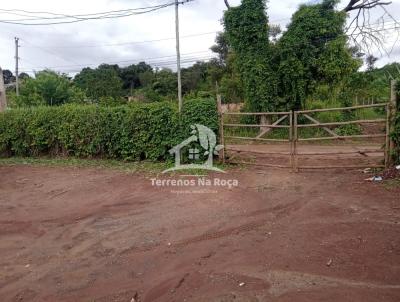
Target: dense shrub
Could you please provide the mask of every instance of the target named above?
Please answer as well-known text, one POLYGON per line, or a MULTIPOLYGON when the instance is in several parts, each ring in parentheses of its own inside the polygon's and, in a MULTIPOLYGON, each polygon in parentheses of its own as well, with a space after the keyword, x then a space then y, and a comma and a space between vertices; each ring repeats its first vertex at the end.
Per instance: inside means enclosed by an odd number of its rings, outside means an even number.
POLYGON ((218 119, 215 100, 200 100, 185 101, 183 112, 180 116, 176 107, 170 103, 134 104, 116 107, 107 107, 91 105, 67 105, 56 107, 37 107, 16 109, 0 114, 0 154, 10 156, 63 155, 67 156, 112 158, 128 160, 163 160, 169 158, 168 150, 190 135, 190 125, 199 123, 209 127, 217 133, 218 127, 218 119))

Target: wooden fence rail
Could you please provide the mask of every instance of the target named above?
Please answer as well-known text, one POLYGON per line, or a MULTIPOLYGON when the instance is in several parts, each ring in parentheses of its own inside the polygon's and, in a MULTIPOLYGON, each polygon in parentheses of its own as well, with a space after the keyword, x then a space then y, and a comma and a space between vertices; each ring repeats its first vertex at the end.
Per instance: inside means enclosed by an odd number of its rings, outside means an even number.
POLYGON ((308 165, 299 166, 299 157, 324 156, 350 154, 358 154, 363 155, 375 153, 384 153, 385 155, 385 167, 389 165, 391 152, 390 145, 390 129, 393 117, 393 104, 385 103, 378 104, 361 105, 350 107, 307 110, 280 112, 260 112, 256 113, 242 112, 219 112, 220 120, 221 144, 225 146, 222 153, 222 160, 225 161, 225 155, 227 150, 240 153, 250 153, 268 155, 277 155, 288 156, 290 160, 290 165, 266 164, 265 163, 259 164, 248 162, 230 162, 245 164, 284 168, 290 168, 294 171, 301 169, 318 169, 341 168, 379 168, 384 167, 384 165, 367 164, 363 165, 326 165, 316 166, 308 165), (315 152, 299 153, 299 143, 304 142, 335 140, 366 139, 367 138, 385 138, 385 149, 377 149, 346 151, 315 152), (321 122, 310 115, 317 113, 335 111, 341 111, 360 110, 370 108, 378 108, 380 107, 385 108, 387 113, 386 118, 372 119, 363 119, 339 122, 321 122), (286 152, 281 152, 277 151, 269 152, 239 150, 234 148, 227 148, 225 145, 225 139, 266 142, 287 142, 290 149, 286 152), (375 124, 376 123, 386 123, 385 134, 345 135, 340 135, 329 128, 345 125, 375 124), (276 116, 280 117, 273 123, 265 123, 265 119, 261 119, 260 124, 224 123, 224 116, 276 116), (255 137, 250 137, 227 135, 224 132, 225 128, 259 128, 261 132, 255 137), (301 138, 298 131, 305 128, 320 128, 326 131, 330 136, 324 137, 319 137, 301 138), (263 138, 261 137, 268 133, 274 129, 288 129, 288 139, 283 139, 263 138), (299 119, 302 115, 312 123, 309 124, 300 124, 299 119), (288 118, 288 124, 279 124, 288 118))
POLYGON ((332 122, 326 123, 310 124, 306 124, 298 125, 299 128, 318 127, 337 126, 343 125, 358 124, 380 123, 386 123, 387 121, 386 117, 385 119, 365 120, 359 120, 340 122, 332 122))
POLYGON ((387 103, 383 103, 379 104, 363 105, 349 107, 335 108, 316 109, 312 110, 306 110, 294 111, 299 114, 310 113, 322 112, 339 111, 345 111, 370 108, 382 107, 386 107, 387 105, 387 103))
POLYGON ((260 124, 224 124, 224 127, 242 127, 246 128, 247 127, 264 128, 290 128, 290 126, 288 125, 278 125, 260 124))
POLYGON ((376 123, 388 123, 388 116, 384 119, 364 119, 349 121, 323 123, 310 116, 310 114, 335 111, 344 111, 359 110, 371 108, 385 108, 388 112, 388 103, 380 103, 382 104, 361 105, 350 107, 307 110, 294 111, 294 129, 295 137, 293 141, 294 150, 293 158, 294 166, 293 170, 297 172, 300 169, 326 169, 347 168, 351 169, 362 168, 380 168, 388 165, 386 153, 387 154, 391 152, 387 150, 389 147, 386 143, 384 151, 380 150, 357 150, 345 152, 341 151, 324 153, 320 152, 308 153, 298 153, 298 147, 300 142, 307 142, 333 140, 349 140, 356 139, 379 138, 383 138, 387 139, 389 135, 389 130, 386 125, 385 134, 346 135, 339 135, 330 129, 328 127, 347 125, 356 125, 376 123), (299 165, 299 157, 308 156, 315 156, 351 154, 358 154, 365 155, 369 153, 376 153, 378 152, 384 152, 385 156, 385 165, 377 165, 368 163, 363 165, 299 165), (332 136, 322 137, 300 138, 299 133, 299 129, 303 129, 306 128, 322 128, 332 136), (299 124, 299 117, 303 116, 314 124, 299 124))

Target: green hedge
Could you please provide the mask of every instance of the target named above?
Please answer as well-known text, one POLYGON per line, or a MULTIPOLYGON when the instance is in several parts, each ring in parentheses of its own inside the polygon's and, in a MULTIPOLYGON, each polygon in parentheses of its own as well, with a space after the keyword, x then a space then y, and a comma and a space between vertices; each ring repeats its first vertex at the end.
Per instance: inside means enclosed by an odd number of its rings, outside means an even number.
POLYGON ((170 158, 168 150, 190 135, 190 125, 198 123, 209 127, 217 133, 218 129, 218 118, 215 100, 192 100, 185 102, 183 112, 179 115, 175 106, 170 103, 135 104, 118 107, 108 107, 81 105, 68 105, 57 107, 35 107, 24 109, 14 109, 0 114, 0 155, 5 156, 29 156, 52 155, 111 158, 127 160, 163 160, 170 158))

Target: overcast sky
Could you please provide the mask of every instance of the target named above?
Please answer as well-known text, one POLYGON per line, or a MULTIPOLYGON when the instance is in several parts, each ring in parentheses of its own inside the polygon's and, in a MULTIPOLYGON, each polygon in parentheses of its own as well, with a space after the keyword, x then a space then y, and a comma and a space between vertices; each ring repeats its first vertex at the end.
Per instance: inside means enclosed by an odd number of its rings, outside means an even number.
MULTIPOLYGON (((14 55, 14 36, 20 37, 20 70, 27 72, 49 68, 59 71, 75 73, 85 66, 95 67, 101 63, 117 63, 122 66, 143 61, 149 61, 154 66, 174 68, 175 42, 174 6, 148 14, 117 19, 97 20, 71 24, 44 26, 23 26, 2 24, 0 31, 0 66, 4 69, 15 70, 14 55), (109 44, 127 43, 133 43, 118 46, 109 44), (154 41, 167 38, 171 40, 154 41)), ((184 66, 190 65, 195 59, 209 59, 213 54, 208 50, 215 40, 215 32, 222 30, 221 21, 225 7, 223 0, 196 0, 180 7, 181 35, 181 49, 184 66)), ((22 9, 30 11, 48 11, 66 14, 80 14, 140 7, 172 2, 172 0, 74 0, 65 1, 43 0, 16 0, 12 1, 2 1, 0 9, 22 9)), ((271 23, 280 24, 284 28, 299 5, 311 1, 287 0, 271 0, 268 5, 268 12, 271 23)), ((378 65, 380 66, 388 62, 400 61, 400 42, 397 43, 390 56, 374 53, 380 58, 378 65)), ((393 0, 390 11, 396 19, 400 21, 400 0, 393 0)), ((23 18, 4 13, 0 15, 1 20, 23 18)), ((388 49, 395 41, 394 33, 389 33, 388 40, 388 49)), ((241 0, 230 0, 231 5, 238 5, 241 0)), ((373 18, 379 16, 381 12, 375 11, 373 18)), ((343 0, 339 7, 343 7, 346 2, 343 0)))

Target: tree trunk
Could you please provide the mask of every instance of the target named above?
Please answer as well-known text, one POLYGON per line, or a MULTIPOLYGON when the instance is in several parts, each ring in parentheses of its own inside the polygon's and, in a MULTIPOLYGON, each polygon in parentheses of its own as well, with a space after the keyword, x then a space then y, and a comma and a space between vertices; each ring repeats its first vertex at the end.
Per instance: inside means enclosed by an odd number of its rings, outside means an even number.
POLYGON ((262 115, 260 121, 261 127, 260 128, 260 132, 262 132, 268 129, 269 129, 271 128, 261 126, 263 125, 271 125, 271 116, 266 116, 262 115))

